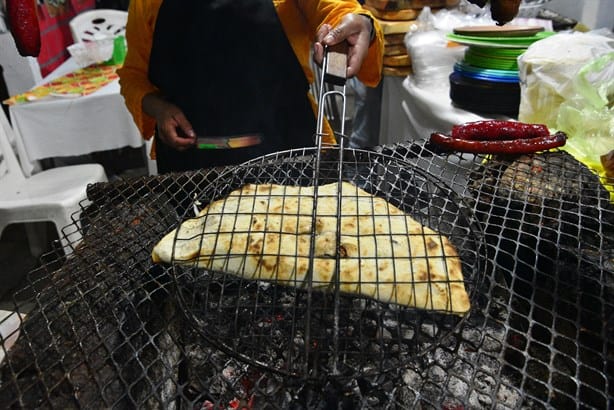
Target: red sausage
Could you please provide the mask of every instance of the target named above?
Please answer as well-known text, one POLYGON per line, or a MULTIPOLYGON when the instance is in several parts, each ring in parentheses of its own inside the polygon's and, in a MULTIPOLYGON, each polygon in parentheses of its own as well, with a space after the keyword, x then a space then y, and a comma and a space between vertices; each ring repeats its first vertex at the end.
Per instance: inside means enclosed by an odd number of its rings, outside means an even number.
POLYGON ((567 135, 561 131, 544 137, 527 138, 512 140, 494 140, 484 141, 460 139, 440 133, 435 133, 431 134, 430 141, 448 150, 481 154, 521 154, 532 153, 562 146, 566 143, 567 135))
POLYGON ((41 41, 40 30, 37 13, 37 8, 36 0, 6 0, 6 5, 9 27, 14 38, 19 53, 23 56, 29 56, 36 57, 40 54, 41 41))
POLYGON ((482 120, 454 126, 451 132, 451 136, 455 138, 470 140, 507 140, 525 138, 545 137, 550 135, 549 129, 544 124, 529 124, 520 122, 501 120, 482 120))

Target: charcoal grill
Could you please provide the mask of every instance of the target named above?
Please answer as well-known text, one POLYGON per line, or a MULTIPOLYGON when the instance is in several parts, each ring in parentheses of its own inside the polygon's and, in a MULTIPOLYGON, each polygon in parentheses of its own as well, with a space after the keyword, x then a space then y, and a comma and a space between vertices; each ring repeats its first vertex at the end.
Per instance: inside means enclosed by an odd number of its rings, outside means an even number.
MULTIPOLYGON (((174 282, 167 269, 151 263, 150 252, 157 240, 184 217, 177 209, 175 195, 191 198, 231 170, 224 168, 91 185, 81 219, 82 241, 67 261, 60 253, 46 255, 44 265, 29 274, 27 286, 15 294, 14 310, 25 314, 16 343, 9 350, 1 366, 0 401, 4 407, 43 408, 364 408, 368 409, 397 408, 604 409, 613 406, 614 345, 614 216, 607 191, 597 188, 596 176, 576 161, 544 156, 542 166, 552 166, 557 175, 565 175, 570 193, 549 185, 528 197, 506 188, 504 174, 525 183, 535 178, 530 168, 518 167, 518 173, 504 173, 512 159, 492 161, 475 155, 441 154, 421 141, 377 147, 376 152, 395 159, 426 181, 442 179, 470 209, 483 227, 487 255, 493 269, 487 269, 470 315, 438 336, 426 337, 434 329, 427 317, 423 317, 416 343, 428 346, 422 354, 401 356, 404 362, 386 372, 365 372, 343 378, 320 377, 304 379, 283 374, 246 361, 203 338, 176 303, 174 282)), ((365 318, 374 328, 380 323, 394 323, 374 309, 365 318)), ((397 345, 382 345, 394 360, 397 345)), ((375 302, 362 301, 359 308, 368 312, 375 302)), ((3 349, 8 348, 8 335, 3 335, 3 349)), ((280 319, 271 311, 270 322, 280 319)))

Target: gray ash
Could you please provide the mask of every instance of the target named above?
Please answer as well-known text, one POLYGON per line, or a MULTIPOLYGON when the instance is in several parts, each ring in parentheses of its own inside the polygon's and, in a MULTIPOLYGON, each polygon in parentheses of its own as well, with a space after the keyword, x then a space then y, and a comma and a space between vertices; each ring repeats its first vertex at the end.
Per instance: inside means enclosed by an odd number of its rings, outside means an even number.
POLYGON ((305 379, 318 379, 332 375, 341 378, 350 376, 376 374, 400 368, 412 358, 434 348, 438 342, 462 323, 463 317, 384 304, 370 299, 341 295, 336 310, 334 293, 314 292, 310 295, 304 290, 239 279, 231 275, 215 274, 200 270, 174 267, 177 280, 177 298, 190 323, 207 342, 226 352, 263 369, 305 379))
POLYGON ((463 331, 445 338, 440 346, 390 372, 356 377, 338 378, 323 377, 319 380, 307 380, 284 377, 275 373, 266 372, 223 354, 200 343, 196 334, 184 329, 184 341, 195 341, 187 346, 186 377, 191 395, 191 405, 206 408, 230 408, 232 403, 247 403, 254 408, 334 409, 352 409, 356 408, 375 409, 387 406, 394 408, 490 408, 502 402, 511 408, 531 407, 531 400, 523 396, 518 386, 519 380, 513 380, 507 375, 501 361, 505 351, 505 327, 492 321, 485 322, 483 317, 475 320, 463 331))

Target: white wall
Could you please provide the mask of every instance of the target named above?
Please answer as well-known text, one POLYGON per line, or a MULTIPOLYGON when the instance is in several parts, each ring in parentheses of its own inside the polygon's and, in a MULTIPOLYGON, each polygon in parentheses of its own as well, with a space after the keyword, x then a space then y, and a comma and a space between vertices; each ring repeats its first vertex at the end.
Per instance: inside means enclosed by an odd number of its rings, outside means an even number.
POLYGON ((592 29, 601 28, 606 28, 614 30, 614 0, 552 0, 545 5, 545 8, 555 11, 564 16, 572 18, 582 23, 592 29))

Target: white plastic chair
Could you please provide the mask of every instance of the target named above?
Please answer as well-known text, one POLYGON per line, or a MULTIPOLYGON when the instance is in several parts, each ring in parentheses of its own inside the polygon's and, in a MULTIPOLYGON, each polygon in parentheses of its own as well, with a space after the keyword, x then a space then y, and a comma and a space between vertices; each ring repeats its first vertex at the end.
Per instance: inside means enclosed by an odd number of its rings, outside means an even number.
POLYGON ((69 25, 74 42, 92 41, 104 37, 114 37, 125 34, 125 28, 127 20, 127 11, 111 9, 93 9, 81 13, 72 18, 69 25))
POLYGON ((42 76, 39 63, 35 57, 24 57, 20 55, 16 47, 13 37, 9 32, 0 33, 0 65, 2 68, 2 73, 10 96, 22 93, 32 88, 42 80, 42 76))
MULTIPOLYGON (((4 112, 0 107, 0 236, 6 226, 15 223, 28 223, 49 221, 54 223, 65 254, 69 255, 81 239, 79 220, 79 212, 86 203, 86 188, 88 184, 107 181, 107 177, 103 167, 98 164, 89 164, 59 167, 43 171, 28 177, 24 175, 11 144, 12 129, 4 112)), ((37 256, 36 249, 33 245, 37 238, 31 235, 33 231, 26 229, 30 245, 33 255, 37 256)))

